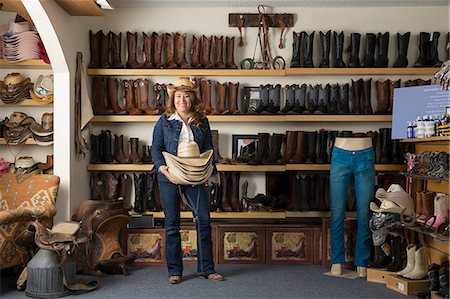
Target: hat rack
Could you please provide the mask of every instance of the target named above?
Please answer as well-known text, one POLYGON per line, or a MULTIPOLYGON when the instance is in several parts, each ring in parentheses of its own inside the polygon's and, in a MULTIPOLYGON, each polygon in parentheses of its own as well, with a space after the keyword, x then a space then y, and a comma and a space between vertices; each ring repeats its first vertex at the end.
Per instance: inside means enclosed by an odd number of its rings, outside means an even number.
POLYGON ((257 13, 229 13, 229 27, 260 27, 261 16, 263 15, 266 19, 269 27, 282 27, 284 22, 284 27, 294 27, 294 14, 290 14, 284 13, 281 14, 277 13, 271 13, 267 14, 265 13, 261 14, 257 13))

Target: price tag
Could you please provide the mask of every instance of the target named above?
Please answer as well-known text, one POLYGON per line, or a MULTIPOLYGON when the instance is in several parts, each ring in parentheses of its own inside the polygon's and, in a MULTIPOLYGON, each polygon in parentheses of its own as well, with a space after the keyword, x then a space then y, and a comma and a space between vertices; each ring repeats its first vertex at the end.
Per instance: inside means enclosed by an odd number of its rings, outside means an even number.
POLYGON ((403 283, 399 282, 398 284, 398 288, 400 291, 404 291, 405 289, 405 285, 403 283))

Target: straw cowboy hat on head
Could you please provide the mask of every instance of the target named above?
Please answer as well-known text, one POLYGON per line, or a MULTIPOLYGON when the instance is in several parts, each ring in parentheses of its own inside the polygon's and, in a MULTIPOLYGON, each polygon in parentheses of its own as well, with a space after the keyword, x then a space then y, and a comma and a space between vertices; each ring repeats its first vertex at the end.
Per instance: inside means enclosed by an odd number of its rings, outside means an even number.
POLYGON ((172 84, 167 85, 167 90, 169 98, 170 99, 177 90, 187 91, 191 91, 195 93, 198 98, 199 96, 199 86, 195 78, 184 77, 180 77, 172 84))
POLYGON ((171 154, 167 152, 163 152, 163 154, 166 164, 169 168, 169 172, 178 185, 197 185, 206 182, 213 172, 213 151, 212 149, 200 154, 199 148, 197 143, 193 141, 189 142, 181 142, 178 146, 177 156, 171 154))

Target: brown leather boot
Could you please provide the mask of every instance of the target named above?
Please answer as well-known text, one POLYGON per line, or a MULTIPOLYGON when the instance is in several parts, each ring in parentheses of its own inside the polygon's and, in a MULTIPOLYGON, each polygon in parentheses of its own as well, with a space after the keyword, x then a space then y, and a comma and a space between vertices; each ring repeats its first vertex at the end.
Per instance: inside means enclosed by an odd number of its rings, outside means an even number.
POLYGON ((305 155, 306 148, 305 143, 305 132, 303 131, 297 131, 296 137, 297 137, 295 149, 294 147, 295 153, 287 162, 287 163, 292 164, 301 164, 305 163, 306 158, 305 155))
POLYGON ((367 79, 369 80, 364 81, 363 86, 363 96, 361 101, 363 114, 373 114, 373 112, 371 104, 371 85, 372 79, 367 79))
POLYGON ((111 201, 116 201, 118 197, 118 192, 117 194, 118 188, 118 178, 116 178, 114 174, 110 172, 103 172, 100 174, 105 186, 104 192, 106 190, 105 199, 111 201))
POLYGON ((203 68, 212 68, 213 66, 210 59, 211 55, 212 37, 208 38, 204 35, 202 37, 202 55, 201 53, 202 60, 202 64, 203 68))
POLYGON ((192 68, 201 68, 200 58, 201 48, 201 39, 195 37, 197 36, 193 35, 192 38, 191 58, 191 64, 192 68))
POLYGON ((297 193, 296 186, 297 188, 296 178, 297 172, 295 171, 290 171, 289 174, 289 195, 287 209, 289 211, 298 211, 299 209, 298 201, 296 198, 297 193))
POLYGON ((423 191, 418 191, 416 192, 415 201, 415 212, 417 216, 421 216, 422 214, 422 199, 423 191))
POLYGON ((110 48, 110 35, 108 34, 103 34, 103 32, 101 33, 100 52, 100 67, 103 68, 109 68, 110 66, 109 60, 110 48))
POLYGON ((237 66, 234 61, 234 37, 231 37, 231 38, 227 36, 226 39, 226 68, 231 69, 237 69, 237 66))
POLYGON ((114 115, 115 114, 121 115, 126 114, 126 111, 124 110, 119 106, 118 99, 119 80, 116 78, 107 77, 107 89, 108 93, 107 98, 108 96, 108 100, 107 102, 109 103, 108 108, 110 108, 114 111, 114 115))
POLYGON ((112 60, 111 67, 114 68, 124 68, 124 66, 121 60, 121 39, 122 33, 115 34, 115 33, 110 31, 109 34, 111 42, 111 46, 112 60))
POLYGON ((376 86, 378 97, 377 96, 378 104, 376 114, 387 114, 387 112, 389 108, 389 91, 390 81, 389 79, 383 82, 382 82, 378 80, 376 82, 376 86))
POLYGON ((214 115, 221 114, 226 114, 229 112, 226 108, 226 83, 221 84, 220 82, 216 82, 216 93, 217 101, 216 108, 210 113, 214 115))
POLYGON ((279 164, 285 164, 295 155, 297 142, 297 131, 286 131, 285 140, 286 140, 285 145, 285 153, 283 157, 276 162, 279 164))
POLYGON ((162 63, 162 58, 163 38, 163 34, 159 35, 157 32, 153 32, 152 35, 153 40, 154 44, 153 55, 154 53, 153 62, 155 68, 160 68, 163 66, 162 63))
POLYGON ((141 114, 141 110, 137 108, 136 107, 134 102, 133 89, 133 80, 123 80, 124 90, 125 109, 128 114, 132 115, 136 115, 141 114))
POLYGON ((430 191, 424 191, 422 194, 422 216, 419 218, 425 218, 433 215, 434 213, 434 201, 435 193, 430 191))
POLYGON ((362 110, 361 105, 361 101, 363 89, 363 85, 364 83, 363 79, 358 79, 360 80, 354 81, 352 79, 352 101, 353 105, 352 108, 352 114, 361 114, 362 110))
POLYGON ((117 162, 122 164, 126 163, 130 163, 129 162, 127 158, 124 153, 123 148, 123 135, 117 136, 115 133, 114 138, 114 158, 117 162))
POLYGON ((154 67, 153 62, 153 50, 154 46, 153 37, 152 33, 147 35, 145 32, 142 32, 143 36, 143 51, 145 56, 145 60, 142 66, 142 68, 152 68, 154 67))
POLYGON ((102 200, 102 196, 104 187, 104 184, 99 175, 99 173, 95 172, 91 172, 90 175, 90 187, 91 193, 90 195, 92 200, 102 200))
POLYGON ((182 34, 176 33, 175 36, 175 60, 178 67, 183 68, 189 68, 191 67, 189 63, 187 62, 186 57, 186 34, 182 34))
POLYGON ((241 205, 239 199, 239 186, 240 172, 231 172, 230 175, 231 179, 230 196, 231 199, 230 202, 233 211, 241 211, 241 205))
POLYGON ((96 76, 93 78, 92 87, 92 106, 94 113, 94 114, 101 115, 112 114, 114 113, 113 109, 109 109, 105 104, 106 79, 107 78, 103 77, 96 76))
POLYGON ((401 84, 401 79, 396 80, 398 81, 390 81, 389 88, 389 105, 387 111, 388 114, 392 114, 393 108, 394 90, 394 88, 400 88, 401 84))
POLYGON ((165 33, 164 36, 164 47, 165 63, 165 67, 168 68, 177 68, 177 64, 175 62, 175 55, 174 57, 175 51, 175 36, 170 33, 165 33))
POLYGON ((229 173, 225 172, 220 172, 220 180, 221 200, 221 204, 222 210, 226 212, 230 212, 233 211, 232 207, 230 203, 230 199, 229 184, 231 185, 231 179, 229 173))
POLYGON ((118 179, 119 183, 118 190, 118 200, 122 200, 124 209, 129 210, 131 210, 131 203, 128 196, 127 195, 127 189, 130 182, 130 177, 128 174, 124 173, 120 173, 118 179))
POLYGON ((228 89, 227 93, 228 97, 228 102, 230 106, 229 112, 232 114, 240 114, 240 111, 237 106, 238 98, 239 82, 235 83, 229 82, 227 84, 227 89, 228 89))
POLYGON ((212 141, 214 154, 214 162, 217 163, 224 164, 228 164, 227 161, 222 158, 219 151, 219 134, 218 130, 211 130, 212 141))
POLYGON ((103 35, 102 30, 101 30, 94 34, 92 30, 89 31, 90 49, 90 59, 89 68, 98 68, 100 64, 100 50, 101 36, 103 35))
POLYGON ((130 138, 129 140, 130 148, 129 161, 134 164, 140 163, 141 161, 138 151, 139 143, 139 138, 130 138))
POLYGON ((147 79, 137 78, 133 83, 133 90, 136 106, 139 109, 143 112, 143 114, 149 115, 153 115, 158 114, 159 110, 157 109, 152 109, 148 104, 148 87, 149 83, 147 79))
POLYGON ((203 104, 205 107, 205 112, 207 115, 211 113, 213 109, 212 110, 211 101, 211 80, 201 79, 200 83, 201 97, 203 104))
POLYGON ((225 64, 223 62, 223 36, 217 37, 219 36, 214 36, 214 68, 225 68, 225 64))
POLYGON ((127 32, 127 45, 128 53, 127 68, 133 68, 133 69, 142 67, 141 66, 141 65, 137 60, 137 34, 136 32, 132 33, 128 31, 127 32))

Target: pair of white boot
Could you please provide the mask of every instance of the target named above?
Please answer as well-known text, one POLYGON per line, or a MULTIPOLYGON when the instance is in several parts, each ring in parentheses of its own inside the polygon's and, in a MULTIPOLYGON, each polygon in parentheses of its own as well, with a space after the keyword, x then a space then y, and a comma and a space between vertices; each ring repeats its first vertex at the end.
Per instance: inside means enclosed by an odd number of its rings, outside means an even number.
POLYGON ((425 278, 428 274, 429 260, 430 260, 428 247, 422 246, 416 250, 416 244, 410 244, 407 248, 407 264, 405 268, 396 274, 406 278, 413 279, 421 279, 425 278))

